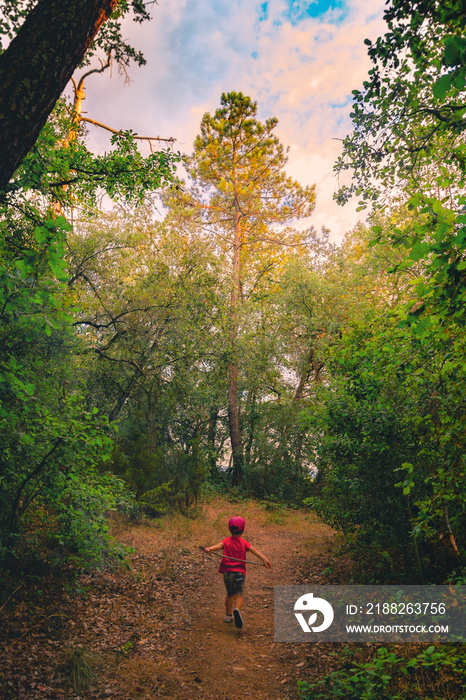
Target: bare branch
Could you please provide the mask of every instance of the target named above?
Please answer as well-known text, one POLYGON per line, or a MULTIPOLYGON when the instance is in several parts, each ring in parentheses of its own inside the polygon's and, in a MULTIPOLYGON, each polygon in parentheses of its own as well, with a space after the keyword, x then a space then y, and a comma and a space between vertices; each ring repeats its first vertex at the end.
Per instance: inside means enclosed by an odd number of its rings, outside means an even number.
MULTIPOLYGON (((125 132, 122 130, 117 130, 96 120, 87 117, 81 116, 79 120, 86 122, 104 129, 118 135, 123 135, 125 132)), ((174 143, 177 141, 174 137, 164 138, 160 137, 144 136, 136 135, 132 134, 133 138, 138 140, 155 141, 160 141, 168 143, 174 143)))
POLYGON ((107 55, 107 60, 104 64, 100 59, 101 66, 102 67, 98 68, 91 69, 83 74, 80 78, 77 87, 73 77, 72 79, 76 94, 83 88, 83 84, 87 77, 93 74, 101 74, 111 66, 112 57, 110 52, 107 55))
POLYGON ((133 367, 139 372, 142 377, 145 373, 134 360, 129 360, 122 358, 115 358, 110 356, 106 354, 101 350, 95 347, 94 352, 104 359, 114 362, 128 364, 133 367))

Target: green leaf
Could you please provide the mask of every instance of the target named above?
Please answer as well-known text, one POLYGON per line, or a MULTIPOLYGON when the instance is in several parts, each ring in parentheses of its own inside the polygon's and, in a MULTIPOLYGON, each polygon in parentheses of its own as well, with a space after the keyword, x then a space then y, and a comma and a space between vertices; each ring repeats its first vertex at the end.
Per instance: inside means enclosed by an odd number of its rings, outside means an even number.
POLYGON ((449 90, 450 90, 452 78, 452 74, 446 74, 448 75, 441 76, 434 84, 432 88, 433 93, 435 98, 440 101, 444 101, 449 90))
POLYGON ((419 242, 414 245, 409 254, 412 260, 417 261, 425 257, 430 250, 430 245, 425 242, 419 242))
POLYGON ((51 234, 51 230, 44 226, 40 226, 35 229, 34 234, 36 241, 40 244, 44 243, 50 236, 51 234))
POLYGON ((421 335, 425 333, 431 326, 432 322, 430 317, 428 316, 423 316, 416 324, 414 327, 414 331, 417 335, 421 335))
POLYGON ((454 66, 464 62, 464 59, 466 51, 466 40, 464 37, 451 35, 445 38, 444 64, 448 66, 454 66))
POLYGON ((443 209, 442 203, 438 200, 435 200, 432 204, 432 209, 435 214, 439 214, 442 213, 443 209))

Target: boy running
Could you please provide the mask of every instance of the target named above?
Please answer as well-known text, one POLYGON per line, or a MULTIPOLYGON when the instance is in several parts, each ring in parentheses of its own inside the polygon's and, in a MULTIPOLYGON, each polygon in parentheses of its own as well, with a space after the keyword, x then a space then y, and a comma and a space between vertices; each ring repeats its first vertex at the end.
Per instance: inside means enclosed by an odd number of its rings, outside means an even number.
POLYGON ((228 525, 231 535, 218 544, 204 550, 208 553, 223 550, 223 557, 220 563, 219 570, 223 575, 227 594, 225 600, 226 613, 224 621, 228 623, 234 619, 235 625, 238 629, 242 628, 243 622, 240 610, 243 604, 243 595, 246 570, 246 553, 249 551, 263 562, 268 570, 273 566, 265 556, 246 541, 241 536, 245 528, 245 521, 242 517, 236 516, 230 519, 228 525))

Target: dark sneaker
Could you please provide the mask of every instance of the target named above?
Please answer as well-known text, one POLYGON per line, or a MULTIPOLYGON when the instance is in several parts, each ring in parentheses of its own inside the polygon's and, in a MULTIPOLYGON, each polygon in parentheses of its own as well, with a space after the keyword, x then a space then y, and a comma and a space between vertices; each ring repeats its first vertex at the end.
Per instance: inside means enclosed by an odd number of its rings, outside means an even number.
POLYGON ((236 628, 241 629, 243 625, 243 621, 240 610, 235 608, 233 611, 233 615, 235 623, 236 628))

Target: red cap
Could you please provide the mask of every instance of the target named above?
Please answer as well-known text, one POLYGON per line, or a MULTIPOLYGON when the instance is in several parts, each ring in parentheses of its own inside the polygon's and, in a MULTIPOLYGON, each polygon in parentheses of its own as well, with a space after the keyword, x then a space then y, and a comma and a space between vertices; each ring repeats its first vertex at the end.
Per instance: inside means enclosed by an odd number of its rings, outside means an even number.
POLYGON ((230 519, 228 523, 228 528, 233 534, 237 534, 245 529, 246 522, 243 518, 239 516, 235 516, 230 519))

